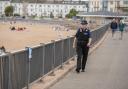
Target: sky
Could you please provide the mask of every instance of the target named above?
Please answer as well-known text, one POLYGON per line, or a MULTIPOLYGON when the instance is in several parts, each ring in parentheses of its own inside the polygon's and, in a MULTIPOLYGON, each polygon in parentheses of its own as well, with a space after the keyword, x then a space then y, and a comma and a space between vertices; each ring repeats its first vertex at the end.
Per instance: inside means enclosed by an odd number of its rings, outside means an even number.
MULTIPOLYGON (((88 0, 80 0, 83 1, 90 1, 88 0)), ((74 1, 80 1, 78 0, 71 0, 74 1)))

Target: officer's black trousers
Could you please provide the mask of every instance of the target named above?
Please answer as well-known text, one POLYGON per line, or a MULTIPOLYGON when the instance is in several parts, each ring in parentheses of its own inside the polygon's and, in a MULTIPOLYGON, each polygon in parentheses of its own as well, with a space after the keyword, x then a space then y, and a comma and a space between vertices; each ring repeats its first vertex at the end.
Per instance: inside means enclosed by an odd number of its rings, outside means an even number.
POLYGON ((77 66, 76 70, 80 70, 82 67, 82 70, 84 70, 86 65, 87 57, 88 57, 89 47, 86 46, 88 45, 78 45, 76 49, 77 55, 77 66))

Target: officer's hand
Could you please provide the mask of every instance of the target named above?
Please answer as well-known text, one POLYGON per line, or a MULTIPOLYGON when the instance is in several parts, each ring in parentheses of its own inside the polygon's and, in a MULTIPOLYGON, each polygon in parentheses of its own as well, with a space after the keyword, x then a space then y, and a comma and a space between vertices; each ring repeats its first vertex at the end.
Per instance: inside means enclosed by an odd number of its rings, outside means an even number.
POLYGON ((76 48, 75 44, 74 46, 73 44, 73 48, 76 48))
POLYGON ((87 46, 90 47, 92 46, 88 43, 87 46))

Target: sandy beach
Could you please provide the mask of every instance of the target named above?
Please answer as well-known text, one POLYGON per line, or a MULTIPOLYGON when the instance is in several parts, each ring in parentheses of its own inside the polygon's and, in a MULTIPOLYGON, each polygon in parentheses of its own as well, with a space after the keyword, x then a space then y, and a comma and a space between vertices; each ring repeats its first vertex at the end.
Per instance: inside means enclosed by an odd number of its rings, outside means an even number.
POLYGON ((58 40, 60 37, 61 35, 61 38, 65 38, 65 37, 74 35, 76 31, 72 30, 67 31, 64 27, 62 27, 60 28, 64 30, 56 30, 52 28, 57 27, 56 25, 52 25, 43 23, 32 23, 28 22, 30 23, 22 22, 17 22, 14 24, 10 24, 10 22, 4 22, 6 23, 0 22, 0 46, 2 46, 3 45, 6 49, 8 51, 14 51, 18 50, 23 49, 27 46, 30 46, 31 47, 35 45, 39 45, 41 43, 47 43, 51 41, 52 40, 58 40), (26 29, 22 31, 14 30, 15 31, 10 30, 10 26, 11 27, 14 26, 15 26, 17 30, 18 27, 25 27, 26 29))

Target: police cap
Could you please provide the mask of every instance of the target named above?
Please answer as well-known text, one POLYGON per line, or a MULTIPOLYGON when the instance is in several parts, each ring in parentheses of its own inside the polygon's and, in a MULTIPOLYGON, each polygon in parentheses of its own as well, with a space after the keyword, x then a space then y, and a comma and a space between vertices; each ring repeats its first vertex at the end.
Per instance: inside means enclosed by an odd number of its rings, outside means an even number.
POLYGON ((81 24, 84 25, 88 24, 86 20, 83 20, 82 19, 81 24))

